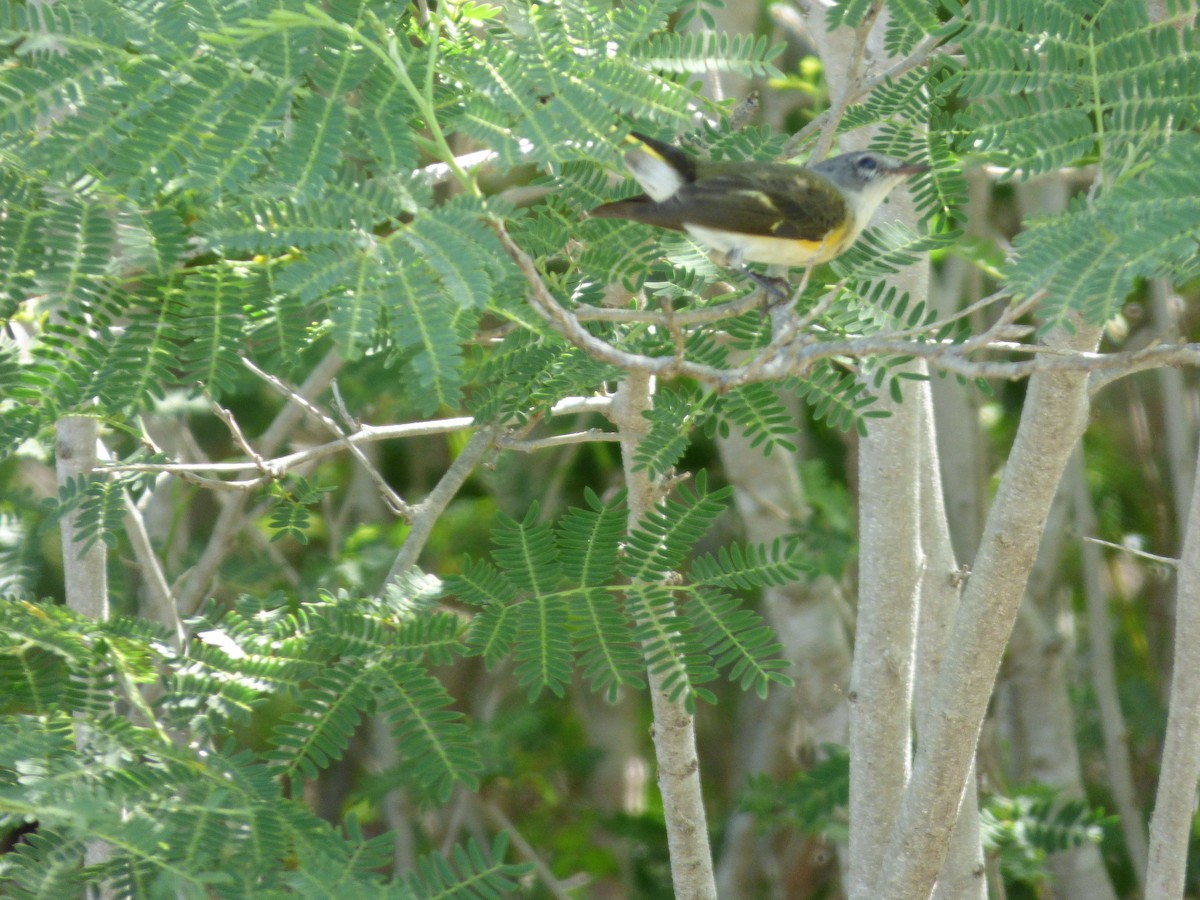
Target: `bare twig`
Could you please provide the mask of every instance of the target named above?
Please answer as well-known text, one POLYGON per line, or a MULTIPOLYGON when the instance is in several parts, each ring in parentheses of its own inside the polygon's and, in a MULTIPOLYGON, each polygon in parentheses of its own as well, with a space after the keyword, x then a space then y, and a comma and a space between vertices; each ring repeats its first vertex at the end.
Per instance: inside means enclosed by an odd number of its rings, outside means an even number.
MULTIPOLYGON (((753 291, 733 301, 696 309, 672 311, 671 320, 679 326, 689 326, 714 322, 744 314, 759 306, 758 293, 753 291)), ((652 310, 608 308, 583 304, 575 306, 573 313, 579 322, 600 321, 640 323, 667 326, 668 318, 664 312, 652 310)))
MULTIPOLYGON (((177 647, 182 640, 183 632, 174 598, 162 567, 151 541, 142 512, 127 490, 123 490, 123 503, 125 510, 124 527, 138 563, 138 569, 146 589, 145 616, 171 630, 177 647)), ((105 461, 112 458, 108 450, 101 440, 97 446, 98 456, 105 461)))
MULTIPOLYGON (((469 429, 476 424, 470 416, 449 419, 381 426, 361 426, 358 431, 338 440, 258 463, 250 461, 179 463, 117 463, 100 466, 96 470, 107 473, 150 472, 179 476, 193 483, 216 490, 249 490, 260 486, 270 479, 264 477, 242 481, 229 481, 199 477, 199 473, 235 473, 260 470, 264 465, 278 476, 298 466, 311 463, 339 452, 347 447, 386 440, 452 433, 469 429)), ((620 435, 595 429, 531 440, 506 436, 498 439, 498 444, 508 449, 529 451, 592 440, 616 441, 621 439, 620 435)), ((611 398, 598 396, 587 398, 564 398, 551 409, 553 416, 585 412, 603 412, 611 407, 611 398)))
POLYGON ((625 437, 619 433, 607 432, 600 429, 589 429, 585 431, 528 440, 502 437, 497 440, 497 446, 501 448, 523 452, 532 452, 559 446, 596 441, 621 441, 625 437))
MULTIPOLYGON (((956 45, 941 45, 934 36, 928 34, 912 52, 887 69, 869 78, 861 78, 846 91, 842 102, 825 110, 792 136, 785 145, 781 156, 786 159, 795 155, 800 147, 816 132, 836 131, 836 126, 850 105, 858 101, 883 84, 928 63, 935 51, 945 54, 955 52, 956 45)), ((812 158, 814 162, 820 160, 829 148, 820 154, 814 153, 812 158)))
POLYGON ((441 514, 473 471, 494 445, 499 435, 496 428, 485 428, 476 432, 448 468, 438 483, 422 502, 413 507, 411 521, 412 527, 393 563, 384 582, 384 587, 393 583, 416 564, 421 552, 441 514))
POLYGON ((276 377, 263 371, 247 358, 242 356, 242 361, 245 367, 269 384, 289 400, 301 406, 320 422, 338 438, 338 445, 348 450, 363 467, 383 498, 385 503, 392 512, 407 519, 412 515, 411 507, 395 492, 361 450, 349 440, 344 430, 332 418, 309 401, 302 397, 276 377))
POLYGON ((1154 554, 1131 547, 1125 544, 1116 543, 1089 536, 1083 536, 1082 541, 1106 547, 1159 564, 1174 568, 1179 565, 1179 559, 1154 554))
POLYGON ((221 406, 214 401, 210 401, 210 409, 219 420, 225 424, 235 442, 241 449, 246 456, 250 458, 257 469, 262 472, 267 479, 274 479, 279 477, 278 473, 272 470, 267 463, 252 446, 246 438, 231 411, 221 406))
MULTIPOLYGON (((204 598, 210 584, 233 544, 233 539, 242 524, 242 515, 249 498, 248 492, 230 498, 223 504, 203 553, 178 593, 178 607, 183 617, 192 614, 204 598)), ((272 454, 306 413, 303 407, 295 403, 288 403, 277 415, 259 441, 258 451, 263 457, 272 454)), ((318 363, 299 390, 297 396, 309 399, 316 397, 325 389, 342 365, 342 361, 336 352, 331 352, 318 363)))
POLYGON ((571 896, 549 868, 537 851, 523 836, 517 827, 498 805, 490 801, 482 800, 480 806, 485 815, 491 820, 493 825, 507 833, 513 841, 513 845, 520 857, 531 863, 537 873, 538 878, 550 895, 558 900, 571 900, 571 896))
MULTIPOLYGON (((450 419, 382 426, 362 426, 358 431, 339 440, 315 446, 266 461, 266 465, 279 476, 295 467, 316 461, 346 449, 347 445, 355 445, 387 440, 450 433, 468 429, 475 423, 471 417, 458 417, 450 419)), ((259 470, 260 466, 252 461, 231 462, 167 463, 124 463, 102 466, 99 470, 107 472, 161 472, 183 476, 192 476, 192 480, 203 481, 203 485, 220 489, 235 485, 240 489, 258 486, 264 479, 237 483, 195 479, 196 472, 233 473, 259 470)))
POLYGON ((612 406, 612 398, 608 396, 593 396, 591 397, 568 397, 560 400, 551 408, 551 415, 559 415, 592 412, 606 413, 612 406))

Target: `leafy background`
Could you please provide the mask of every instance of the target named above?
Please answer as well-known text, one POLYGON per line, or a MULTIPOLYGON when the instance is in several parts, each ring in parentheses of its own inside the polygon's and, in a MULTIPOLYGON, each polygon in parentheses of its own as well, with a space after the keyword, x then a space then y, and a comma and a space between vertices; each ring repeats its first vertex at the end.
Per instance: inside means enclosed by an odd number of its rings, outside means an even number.
MULTIPOLYGON (((55 422, 72 413, 98 417, 118 462, 237 458, 242 448, 210 404, 225 406, 246 434, 260 434, 284 402, 247 364, 296 384, 323 363, 335 367, 346 420, 383 423, 472 415, 479 424, 566 432, 549 410, 562 398, 601 394, 621 371, 568 344, 534 312, 505 236, 525 252, 558 303, 573 309, 621 307, 620 289, 642 289, 656 309, 719 307, 744 295, 688 239, 580 214, 621 191, 619 148, 630 127, 682 140, 713 157, 773 159, 818 110, 801 101, 777 128, 733 127, 698 79, 720 72, 821 99, 822 74, 775 38, 717 34, 707 5, 692 2, 444 4, 432 12, 380 2, 83 3, 0 3, 0 314, 8 324, 0 343, 0 574, 5 592, 0 816, 13 833, 39 824, 0 865, 4 885, 20 895, 63 896, 90 879, 127 895, 351 892, 424 897, 443 889, 507 892, 530 870, 514 864, 504 821, 553 861, 557 875, 619 876, 645 897, 667 888, 653 791, 638 815, 603 812, 580 799, 599 764, 579 716, 545 698, 593 691, 628 702, 643 680, 643 639, 681 697, 730 728, 740 691, 785 681, 774 638, 743 600, 755 589, 821 572, 845 579, 854 572, 846 447, 870 425, 875 390, 903 395, 902 355, 870 358, 867 381, 831 358, 773 388, 749 382, 724 393, 687 378, 663 383, 637 462, 651 472, 714 470, 680 489, 620 556, 625 525, 616 445, 599 441, 491 457, 439 519, 417 572, 380 591, 408 527, 390 516, 345 454, 264 484, 249 503, 243 539, 188 607, 187 642, 135 616, 144 587, 122 521, 125 494, 147 502, 170 577, 184 585, 226 496, 136 470, 47 492, 44 474, 55 422), (775 547, 739 546, 713 441, 732 429, 765 451, 804 447, 815 519, 775 547), (56 521, 78 509, 85 539, 109 543, 113 621, 86 622, 46 599, 63 594, 56 521), (411 826, 415 865, 384 880, 395 851, 383 810, 398 796, 437 824, 411 826), (477 792, 500 817, 455 851, 449 817, 465 792, 477 792), (86 870, 77 865, 88 841, 100 836, 119 852, 86 870), (674 596, 656 583, 678 569, 686 575, 674 596), (613 575, 640 585, 619 605, 613 575), (631 855, 592 839, 599 832, 638 849, 631 855)), ((957 257, 1037 303, 1041 324, 1115 320, 1136 335, 1148 277, 1196 278, 1200 186, 1195 168, 1200 67, 1193 30, 1153 23, 1140 2, 890 4, 889 49, 900 55, 946 47, 850 106, 842 127, 884 123, 877 146, 935 167, 913 186, 918 227, 882 226, 809 284, 806 304, 838 285, 818 331, 828 341, 908 327, 913 340, 966 339, 918 301, 882 287, 881 276, 930 253, 942 268, 957 257), (1100 167, 1100 190, 1016 233, 1011 189, 995 187, 995 228, 965 238, 966 170, 992 164, 1021 180, 1088 163, 1100 167)), ((1171 504, 1149 424, 1171 414, 1140 382, 1101 407, 1088 470, 1104 536, 1174 547, 1176 527, 1151 511, 1171 504)), ((1113 574, 1126 589, 1118 639, 1139 778, 1151 783, 1160 727, 1167 591, 1143 566, 1113 560, 1113 574)), ((1002 824, 1054 820, 1036 795, 989 807, 1014 890, 1042 878, 1046 850, 1100 837, 1119 881, 1132 881, 1111 821, 1084 805, 1040 833, 1002 824)), ((467 440, 458 432, 374 445, 370 461, 404 496, 425 496, 467 440)), ((722 369, 770 342, 770 321, 755 307, 687 333, 686 359, 722 369)), ((837 764, 810 772, 827 801, 800 817, 760 804, 764 823, 837 838, 837 764)), ((676 344, 667 330, 597 317, 587 330, 625 353, 670 357, 676 344)), ((1021 388, 982 384, 997 457, 1009 438, 1021 388)), ((716 775, 712 803, 732 814, 742 787, 716 775)), ((1089 697, 1078 697, 1083 748, 1097 754, 1089 697)), ((294 448, 331 439, 310 422, 291 440, 294 448)), ((847 1, 836 12, 852 28, 870 5, 847 1)), ((570 427, 601 424, 580 412, 570 427)))

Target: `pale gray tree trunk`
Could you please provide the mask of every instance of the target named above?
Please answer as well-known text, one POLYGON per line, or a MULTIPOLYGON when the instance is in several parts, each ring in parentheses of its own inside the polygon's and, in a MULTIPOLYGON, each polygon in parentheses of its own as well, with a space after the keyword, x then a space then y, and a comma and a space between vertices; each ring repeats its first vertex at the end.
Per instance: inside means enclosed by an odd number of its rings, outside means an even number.
MULTIPOLYGON (((80 511, 75 510, 62 517, 61 528, 64 563, 65 595, 67 605, 78 613, 97 620, 106 620, 109 615, 106 574, 106 544, 97 536, 87 548, 79 536, 80 511)), ((98 424, 96 418, 81 416, 67 416, 58 421, 56 443, 57 476, 59 487, 88 477, 94 469, 97 461, 98 424)))
POLYGON ((1189 841, 1196 802, 1196 788, 1200 773, 1200 477, 1194 481, 1177 578, 1175 646, 1167 726, 1154 811, 1151 820, 1146 896, 1150 900, 1173 900, 1183 895, 1189 841))
MULTIPOLYGON (((999 667, 1039 545, 1049 509, 1071 451, 1085 427, 1088 407, 1086 374, 1055 372, 1040 374, 1031 379, 1017 437, 989 514, 980 550, 946 646, 946 654, 932 693, 930 727, 919 743, 912 780, 873 895, 891 900, 926 900, 944 863, 961 801, 971 775, 975 748, 999 667)), ((1079 323, 1071 335, 1054 332, 1049 341, 1058 348, 1095 351, 1100 329, 1079 323)))
MULTIPOLYGON (((655 749, 657 780, 662 797, 673 883, 677 897, 712 900, 717 897, 696 746, 694 717, 686 711, 681 701, 672 701, 663 685, 663 675, 647 669, 653 712, 652 736, 655 749)), ((614 399, 611 419, 625 437, 621 443, 629 510, 629 528, 633 528, 653 510, 663 493, 663 485, 651 479, 647 470, 636 467, 635 456, 640 438, 646 433, 649 424, 643 413, 651 408, 653 378, 644 371, 634 370, 626 374, 614 399)))
MULTIPOLYGON (((932 705, 932 690, 943 663, 947 642, 958 607, 962 582, 950 536, 941 480, 931 384, 917 383, 909 401, 917 408, 921 429, 917 468, 920 482, 920 527, 925 563, 921 581, 916 664, 916 712, 918 745, 931 730, 931 718, 939 712, 932 705)), ((984 900, 987 894, 977 795, 973 766, 967 783, 948 854, 933 895, 936 900, 984 900)))
MULTIPOLYGON (((1012 690, 1011 716, 1019 725, 1014 741, 1018 781, 1035 780, 1060 788, 1066 798, 1084 796, 1082 768, 1074 729, 1074 712, 1069 701, 1069 642, 1056 628, 1061 604, 1059 574, 1069 508, 1070 479, 1065 479, 1050 515, 1058 518, 1058 525, 1046 531, 1016 624, 1008 658, 1008 683, 1012 690)), ((1098 847, 1089 844, 1051 855, 1047 866, 1053 874, 1055 896, 1065 898, 1084 896, 1102 899, 1116 896, 1098 847)), ((1022 183, 1016 191, 1023 218, 1064 212, 1071 188, 1063 177, 1052 175, 1022 183)), ((1078 450, 1070 458, 1078 460, 1078 450)))
MULTIPOLYGON (((921 681, 920 725, 926 732, 942 710, 932 704, 932 683, 938 672, 937 656, 956 606, 955 566, 938 477, 931 402, 926 385, 915 389, 909 382, 905 402, 892 408, 893 418, 872 421, 869 436, 861 443, 859 464, 860 578, 851 701, 851 807, 849 897, 879 898, 877 887, 911 773, 913 699, 916 688, 918 621, 923 635, 921 681)), ((823 3, 802 4, 811 36, 824 62, 833 107, 842 107, 864 72, 879 70, 890 62, 881 42, 889 17, 886 9, 859 29, 828 30, 823 3)), ((946 868, 938 896, 960 899, 985 895, 973 784, 962 829, 956 828, 957 802, 945 825, 954 836, 953 856, 941 849, 946 868)), ((929 266, 910 268, 892 283, 918 301, 929 297, 929 266)), ((912 223, 916 216, 903 191, 896 192, 888 206, 887 217, 912 223)), ((850 149, 864 146, 870 136, 857 133, 850 149)), ((929 374, 924 365, 910 364, 916 374, 929 374)), ((927 740, 921 732, 918 747, 927 740)))
MULTIPOLYGON (((1187 517, 1195 471, 1195 458, 1192 450, 1196 443, 1196 424, 1200 417, 1197 408, 1197 393, 1187 388, 1184 374, 1179 368, 1163 367, 1154 371, 1161 399, 1161 407, 1165 414, 1163 424, 1170 485, 1179 529, 1182 533, 1187 524, 1187 517)), ((1175 294, 1170 284, 1161 279, 1155 279, 1149 283, 1151 321, 1156 338, 1162 341, 1179 340, 1179 320, 1183 305, 1183 299, 1175 294)))
MULTIPOLYGON (((759 714, 747 716, 747 728, 738 732, 737 769, 729 775, 740 785, 746 774, 765 772, 782 778, 798 769, 798 751, 811 756, 822 743, 846 744, 849 720, 844 700, 850 684, 850 653, 844 602, 836 585, 824 578, 819 582, 764 590, 763 606, 793 666, 790 673, 798 682, 790 697, 774 690, 764 704, 748 694, 739 701, 754 708, 759 714)), ((809 513, 797 471, 798 455, 777 449, 766 456, 738 434, 718 441, 725 472, 736 489, 735 499, 749 541, 767 543, 792 531, 795 522, 806 520, 809 513)), ((796 871, 797 861, 777 852, 757 831, 754 816, 736 812, 727 824, 717 872, 719 895, 724 898, 756 895, 764 883, 774 896, 787 896, 786 871, 796 871)), ((754 35, 762 9, 756 4, 734 3, 710 10, 721 33, 754 35)), ((749 80, 736 74, 711 72, 705 74, 703 92, 714 100, 745 100, 751 88, 749 80)), ((704 27, 697 17, 688 27, 696 31, 704 27)))
MULTIPOLYGON (((933 395, 939 468, 941 472, 946 516, 956 561, 969 567, 974 559, 985 522, 989 473, 987 445, 979 420, 980 392, 973 386, 966 386, 951 378, 934 378, 930 384, 933 395)), ((978 266, 966 260, 951 255, 931 279, 930 299, 941 318, 957 313, 963 300, 973 304, 985 295, 978 266)), ((968 174, 967 234, 978 239, 989 239, 988 223, 993 184, 983 171, 968 174)), ((990 324, 977 315, 967 323, 975 333, 981 333, 990 324)))
POLYGON ((872 421, 868 436, 861 441, 859 457, 859 588, 850 701, 850 881, 847 894, 855 900, 871 899, 910 773, 912 737, 911 727, 919 593, 925 564, 921 540, 919 458, 921 435, 920 409, 910 395, 905 403, 880 402, 893 415, 872 421))
MULTIPOLYGON (((101 621, 109 619, 106 564, 106 545, 99 535, 94 535, 89 547, 80 537, 80 511, 76 509, 62 517, 60 526, 63 552, 65 601, 69 608, 86 617, 101 621)), ((97 461, 98 422, 95 418, 83 416, 65 416, 56 423, 56 462, 57 478, 60 488, 71 482, 77 486, 93 472, 97 461)), ((111 857, 111 846, 101 841, 94 840, 87 843, 84 852, 84 865, 89 866, 102 864, 111 857)), ((76 746, 81 747, 87 742, 86 725, 77 717, 76 746)), ((88 897, 104 900, 113 895, 107 890, 92 890, 86 893, 88 897)))

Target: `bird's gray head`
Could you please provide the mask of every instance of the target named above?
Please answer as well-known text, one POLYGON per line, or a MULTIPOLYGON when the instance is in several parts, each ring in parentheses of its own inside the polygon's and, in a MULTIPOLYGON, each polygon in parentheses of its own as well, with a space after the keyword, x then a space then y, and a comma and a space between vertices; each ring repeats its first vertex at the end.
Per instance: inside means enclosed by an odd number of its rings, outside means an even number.
POLYGON ((822 175, 839 188, 854 212, 856 220, 863 222, 870 217, 889 192, 908 176, 928 171, 928 165, 909 164, 890 156, 872 151, 857 151, 830 158, 812 166, 812 170, 822 175))

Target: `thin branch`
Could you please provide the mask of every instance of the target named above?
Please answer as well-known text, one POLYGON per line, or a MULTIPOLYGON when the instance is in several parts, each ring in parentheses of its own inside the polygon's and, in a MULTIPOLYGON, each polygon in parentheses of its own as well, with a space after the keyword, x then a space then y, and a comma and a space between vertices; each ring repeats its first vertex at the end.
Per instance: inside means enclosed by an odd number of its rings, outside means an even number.
POLYGON ((599 307, 583 304, 576 305, 573 310, 574 317, 580 322, 595 321, 638 323, 666 326, 669 319, 682 327, 710 323, 737 316, 753 310, 760 305, 757 291, 752 291, 735 300, 707 307, 672 312, 669 317, 661 311, 599 307))
POLYGON ((522 272, 530 288, 528 299, 538 314, 571 344, 583 350, 596 360, 612 364, 628 371, 641 370, 668 377, 679 376, 693 377, 711 384, 722 381, 724 369, 690 362, 676 357, 649 357, 620 350, 588 332, 574 315, 559 304, 546 285, 533 261, 511 237, 500 219, 492 219, 492 225, 506 251, 522 272))
POLYGON ((217 418, 225 424, 235 442, 241 449, 245 455, 251 459, 255 467, 262 472, 267 479, 276 479, 280 474, 272 470, 266 462, 253 447, 246 438, 231 411, 221 406, 214 401, 210 401, 210 409, 217 418))
POLYGON ((838 285, 832 286, 804 316, 797 316, 795 309, 808 284, 812 270, 810 266, 805 268, 801 282, 785 306, 772 312, 772 323, 774 334, 770 342, 745 368, 746 377, 753 378, 759 370, 778 357, 795 339, 801 332, 827 311, 839 294, 838 285))
MULTIPOLYGON (((125 510, 124 528, 131 544, 146 591, 146 599, 142 613, 145 617, 161 624, 170 630, 174 636, 176 647, 183 641, 183 631, 175 601, 162 566, 150 538, 141 509, 134 501, 128 490, 122 490, 125 510)), ((100 459, 109 460, 112 456, 102 441, 97 442, 97 454, 100 459)))
POLYGON ((413 514, 410 520, 412 527, 393 563, 384 582, 384 587, 395 582, 406 572, 415 565, 438 519, 464 483, 494 445, 498 437, 497 428, 486 428, 477 431, 447 469, 437 484, 424 500, 413 508, 413 514))
POLYGON ((597 441, 621 441, 627 437, 619 433, 607 432, 600 429, 589 429, 585 431, 567 434, 550 436, 545 438, 524 440, 505 437, 500 437, 497 441, 497 446, 503 449, 513 450, 523 452, 530 452, 565 445, 597 441))
MULTIPOLYGON (((1029 297, 1012 303, 1002 311, 996 322, 984 332, 969 339, 964 343, 964 347, 972 350, 998 340, 1010 334, 1015 322, 1023 316, 1034 311, 1036 307, 1046 296, 1046 292, 1038 291, 1029 297)), ((1000 292, 983 298, 967 308, 970 313, 974 312, 1004 293, 1000 292)), ((1055 350, 1039 343, 1038 348, 1045 348, 1048 353, 1055 350)), ((951 321, 950 317, 945 321, 951 321)))
MULTIPOLYGON (((1045 371, 1104 372, 1109 374, 1099 387, 1120 376, 1162 366, 1200 365, 1200 344, 1160 345, 1122 353, 1083 352, 1001 341, 978 347, 974 339, 963 344, 898 340, 890 334, 818 342, 811 334, 803 335, 790 347, 765 362, 757 358, 740 367, 724 369, 672 356, 648 356, 624 351, 589 333, 573 313, 560 305, 549 290, 531 258, 517 245, 500 221, 494 219, 492 225, 506 250, 525 276, 530 289, 528 298, 537 313, 567 341, 595 358, 629 371, 643 371, 663 378, 690 377, 720 392, 754 382, 777 380, 789 375, 805 375, 818 360, 842 357, 881 356, 915 356, 928 360, 933 368, 969 378, 1017 380, 1045 371), (978 361, 967 358, 968 352, 999 350, 1034 354, 1034 358, 1020 361, 978 361)), ((1010 322, 1037 302, 1030 296, 1006 311, 1001 321, 989 334, 1012 327, 1010 322)))
MULTIPOLYGON (((788 140, 780 157, 787 159, 795 155, 800 147, 814 134, 827 128, 831 120, 838 122, 850 106, 888 81, 899 77, 926 64, 936 51, 941 55, 954 53, 958 45, 938 44, 938 38, 928 34, 910 53, 887 69, 869 78, 859 80, 847 90, 844 102, 837 107, 831 107, 817 116, 788 140)), ((814 155, 814 160, 819 160, 820 156, 814 155)))
POLYGON ((611 396, 592 396, 590 397, 566 397, 555 403, 551 410, 551 415, 575 414, 589 412, 607 413, 611 408, 613 402, 611 396))
MULTIPOLYGON (((115 463, 98 466, 97 471, 113 474, 127 472, 150 472, 177 476, 197 485, 211 489, 245 491, 261 486, 271 479, 265 477, 242 481, 227 481, 200 477, 200 473, 232 474, 262 470, 265 466, 277 477, 297 467, 317 461, 351 447, 380 441, 452 433, 467 430, 477 425, 472 417, 456 417, 447 419, 379 426, 361 425, 359 430, 341 439, 257 463, 252 461, 177 463, 115 463)), ((551 416, 585 413, 603 413, 611 407, 611 397, 564 397, 550 409, 551 416)), ((524 442, 510 438, 502 438, 500 442, 511 449, 531 450, 577 442, 586 439, 577 433, 524 442)), ((619 440, 621 436, 606 432, 593 430, 585 433, 588 439, 619 440)), ((158 452, 158 448, 146 437, 146 441, 158 452)))
POLYGON ((1180 564, 1177 558, 1161 556, 1137 549, 1124 544, 1120 544, 1088 536, 1082 536, 1083 541, 1117 550, 1159 564, 1175 568, 1180 564))
POLYGON ((538 852, 523 836, 517 827, 498 805, 488 800, 481 800, 480 805, 483 812, 493 825, 508 834, 519 856, 533 865, 539 880, 552 897, 562 900, 571 900, 571 896, 549 868, 538 852))
POLYGON ((839 61, 847 74, 845 90, 831 104, 810 161, 820 161, 828 155, 833 146, 838 126, 847 109, 862 92, 865 55, 871 32, 877 19, 885 6, 884 0, 874 0, 856 28, 853 48, 848 55, 839 61))
POLYGON ((907 55, 887 69, 863 81, 860 85, 855 100, 870 93, 878 87, 915 69, 925 65, 936 51, 941 56, 958 53, 959 44, 941 44, 937 35, 929 34, 907 55))
POLYGON ((319 421, 338 438, 337 444, 350 452, 368 474, 391 512, 408 520, 412 513, 411 507, 395 492, 362 451, 349 440, 345 432, 338 423, 312 403, 299 395, 275 376, 264 372, 246 357, 241 357, 245 367, 272 386, 285 397, 295 403, 300 405, 319 421))
MULTIPOLYGON (((385 440, 451 433, 466 430, 475 424, 472 417, 457 417, 449 419, 381 426, 362 425, 360 430, 339 440, 315 446, 266 461, 266 465, 278 476, 298 466, 319 460, 343 450, 349 445, 356 445, 385 440)), ((233 473, 260 470, 260 466, 253 461, 230 462, 166 463, 120 463, 99 467, 102 472, 159 472, 187 476, 202 472, 233 473)), ((204 480, 204 486, 220 488, 236 484, 239 488, 260 485, 263 479, 237 483, 204 480)))
MULTIPOLYGON (((232 547, 234 538, 241 526, 242 515, 249 500, 249 492, 228 498, 222 506, 204 551, 178 594, 177 601, 181 616, 191 615, 199 607, 217 571, 232 547)), ((300 404, 290 401, 276 416, 259 441, 258 452, 263 456, 268 456, 276 450, 288 434, 299 424, 306 412, 300 404)), ((330 352, 318 363, 299 390, 297 396, 310 400, 323 392, 343 364, 336 352, 330 352)))
MULTIPOLYGON (((1103 372, 1108 374, 1102 385, 1129 374, 1162 366, 1200 366, 1200 343, 1149 347, 1134 351, 1114 353, 1055 351, 1040 346, 1003 344, 986 347, 1035 354, 1033 359, 1014 361, 979 361, 965 358, 963 346, 949 343, 893 341, 885 337, 810 344, 796 349, 791 359, 763 369, 756 380, 774 379, 784 374, 802 374, 817 360, 836 357, 883 356, 915 356, 927 359, 934 368, 969 378, 981 377, 1002 380, 1019 380, 1042 372, 1103 372)), ((744 372, 730 369, 721 386, 728 387, 742 383, 744 372)))

